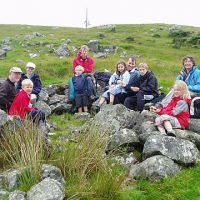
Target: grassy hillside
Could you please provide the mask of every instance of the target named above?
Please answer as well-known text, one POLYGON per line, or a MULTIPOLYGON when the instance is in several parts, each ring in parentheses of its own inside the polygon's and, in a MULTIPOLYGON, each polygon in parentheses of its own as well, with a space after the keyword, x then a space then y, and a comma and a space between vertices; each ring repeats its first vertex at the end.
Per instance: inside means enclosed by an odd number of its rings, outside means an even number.
MULTIPOLYGON (((196 59, 196 64, 200 63, 200 59, 199 55, 200 49, 200 28, 190 27, 178 27, 178 29, 172 30, 174 25, 157 24, 147 25, 117 25, 114 33, 110 28, 98 27, 86 29, 78 28, 50 27, 21 25, 0 25, 0 46, 3 40, 8 39, 12 41, 10 46, 14 49, 7 52, 7 57, 0 61, 0 78, 6 78, 10 66, 19 66, 24 70, 26 62, 31 61, 37 64, 37 70, 41 77, 44 85, 60 83, 68 83, 69 78, 72 74, 71 69, 72 62, 77 53, 73 51, 73 46, 79 47, 84 44, 87 44, 89 40, 98 40, 101 45, 115 45, 119 48, 115 54, 109 54, 106 59, 95 59, 95 71, 107 69, 114 72, 116 61, 121 60, 120 53, 126 50, 128 55, 133 54, 140 55, 136 63, 146 62, 158 78, 159 85, 164 87, 166 91, 171 86, 182 67, 181 60, 184 55, 193 55, 196 59), (67 39, 73 41, 68 46, 72 53, 71 57, 66 57, 60 58, 55 56, 52 51, 46 45, 53 44, 56 50, 67 39), (25 35, 30 35, 34 32, 38 32, 44 35, 44 37, 35 37, 29 40, 25 38, 25 35), (29 58, 29 53, 38 53, 40 50, 40 56, 36 58, 29 58), (170 33, 174 33, 176 37, 169 37, 170 33)), ((185 169, 176 176, 156 183, 152 183, 142 180, 132 182, 123 191, 120 186, 127 174, 126 170, 122 171, 121 167, 114 167, 110 165, 100 156, 104 148, 105 142, 102 138, 98 138, 95 132, 82 137, 77 144, 84 147, 83 151, 77 151, 76 143, 72 143, 60 142, 59 144, 65 151, 60 152, 55 151, 49 163, 57 165, 62 171, 67 181, 65 188, 66 196, 70 199, 89 199, 152 200, 193 200, 200 199, 199 176, 200 164, 190 169, 185 169), (88 160, 94 160, 91 166, 88 160), (91 171, 89 176, 87 170, 91 171), (88 157, 84 156, 87 152, 88 157)), ((52 116, 47 120, 50 122, 56 122, 58 129, 55 130, 55 135, 50 137, 53 144, 57 144, 58 138, 70 132, 69 125, 81 126, 84 122, 73 119, 73 115, 67 113, 61 116, 52 116)), ((32 176, 28 182, 24 181, 21 190, 26 191, 32 186, 35 180, 32 176)), ((0 158, 0 171, 4 171, 4 160, 0 158)), ((94 56, 92 52, 89 52, 90 56, 94 56)), ((38 169, 41 167, 37 164, 38 169)), ((27 143, 28 149, 30 145, 27 143)))
MULTIPOLYGON (((194 56, 199 64, 200 60, 199 55, 200 50, 198 45, 192 47, 189 45, 184 45, 179 48, 174 48, 173 38, 169 37, 170 29, 174 27, 173 25, 157 24, 147 25, 116 25, 116 32, 112 32, 110 28, 106 28, 98 27, 86 29, 80 28, 49 27, 41 26, 13 25, 0 25, 0 41, 7 39, 12 39, 11 47, 15 49, 8 52, 6 59, 0 61, 0 76, 5 77, 10 66, 18 65, 24 69, 24 65, 16 62, 16 60, 31 61, 35 62, 38 67, 37 69, 42 78, 44 84, 55 83, 66 83, 70 75, 71 77, 71 67, 72 61, 76 54, 72 49, 72 46, 80 47, 83 44, 87 44, 89 40, 98 40, 101 45, 116 45, 118 49, 117 53, 109 55, 107 59, 95 59, 95 70, 100 70, 106 68, 114 72, 115 64, 120 59, 120 53, 127 50, 127 54, 136 54, 140 56, 137 62, 146 62, 157 76, 159 80, 159 84, 166 88, 171 86, 175 78, 182 67, 181 62, 181 58, 185 55, 190 54, 194 56), (60 58, 55 56, 46 46, 48 44, 53 44, 56 50, 61 45, 63 41, 68 39, 72 41, 68 46, 72 53, 72 56, 60 58), (38 32, 44 35, 44 37, 36 37, 29 40, 25 39, 25 35, 31 34, 34 32, 38 32), (40 56, 32 59, 27 55, 30 53, 38 53, 40 50, 40 56), (45 45, 35 45, 33 44, 43 43, 45 45), (103 39, 99 38, 103 35, 103 39), (132 40, 128 42, 129 38, 132 40)), ((178 30, 193 32, 191 34, 196 34, 200 32, 200 28, 190 27, 178 27, 178 30)), ((89 55, 93 56, 92 51, 89 55)))

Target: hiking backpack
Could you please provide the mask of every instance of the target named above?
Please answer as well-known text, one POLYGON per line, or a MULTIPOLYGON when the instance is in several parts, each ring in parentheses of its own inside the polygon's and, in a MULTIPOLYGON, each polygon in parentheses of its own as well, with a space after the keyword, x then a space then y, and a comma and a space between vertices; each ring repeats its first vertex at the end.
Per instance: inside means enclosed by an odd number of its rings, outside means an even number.
POLYGON ((95 80, 96 84, 96 91, 97 89, 97 85, 99 82, 99 86, 100 85, 105 88, 105 87, 109 85, 109 80, 112 74, 109 72, 95 72, 94 75, 95 80))
POLYGON ((193 118, 199 119, 200 117, 200 97, 196 97, 193 99, 193 103, 191 103, 190 110, 190 117, 193 118))

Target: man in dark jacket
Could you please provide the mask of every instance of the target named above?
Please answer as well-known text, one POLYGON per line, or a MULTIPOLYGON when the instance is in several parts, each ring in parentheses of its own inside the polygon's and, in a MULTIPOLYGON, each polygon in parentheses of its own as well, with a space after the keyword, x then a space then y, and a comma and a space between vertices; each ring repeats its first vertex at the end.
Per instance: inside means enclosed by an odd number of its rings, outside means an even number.
POLYGON ((22 74, 20 79, 18 83, 17 84, 17 92, 19 92, 22 88, 22 84, 21 84, 24 79, 30 79, 33 83, 33 90, 31 96, 32 103, 33 103, 35 102, 33 101, 37 99, 42 87, 41 81, 39 75, 38 75, 34 73, 36 68, 36 65, 34 63, 30 62, 29 61, 26 65, 26 73, 24 73, 22 74))
POLYGON ((8 76, 7 80, 4 81, 0 86, 0 109, 4 110, 4 111, 8 112, 12 103, 17 92, 15 87, 15 83, 19 81, 21 76, 22 70, 20 68, 16 67, 12 67, 9 72, 9 76, 8 76))
POLYGON ((145 102, 145 100, 151 100, 158 96, 158 85, 157 80, 155 76, 152 72, 148 70, 148 65, 145 63, 140 63, 139 66, 139 71, 140 75, 139 80, 139 86, 137 87, 130 87, 130 88, 133 92, 137 92, 136 96, 128 97, 125 99, 124 104, 127 108, 132 109, 133 109, 135 106, 137 110, 141 112, 143 110, 145 102))

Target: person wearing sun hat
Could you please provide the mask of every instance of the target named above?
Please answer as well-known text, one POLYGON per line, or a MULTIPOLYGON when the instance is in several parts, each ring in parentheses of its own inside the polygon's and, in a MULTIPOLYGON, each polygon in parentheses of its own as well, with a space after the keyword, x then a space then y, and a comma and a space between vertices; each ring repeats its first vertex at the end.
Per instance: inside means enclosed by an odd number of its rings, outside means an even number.
POLYGON ((42 85, 39 75, 35 73, 36 65, 32 62, 28 62, 26 65, 26 73, 22 73, 22 74, 21 78, 17 84, 17 92, 19 92, 22 88, 22 81, 25 79, 30 79, 33 83, 33 90, 31 96, 31 102, 34 103, 36 102, 36 98, 37 99, 42 87, 42 85))
POLYGON ((1 84, 0 85, 0 109, 4 110, 4 111, 8 112, 12 103, 17 92, 15 87, 15 83, 19 81, 21 76, 22 70, 18 67, 13 67, 9 70, 9 74, 7 79, 1 84))

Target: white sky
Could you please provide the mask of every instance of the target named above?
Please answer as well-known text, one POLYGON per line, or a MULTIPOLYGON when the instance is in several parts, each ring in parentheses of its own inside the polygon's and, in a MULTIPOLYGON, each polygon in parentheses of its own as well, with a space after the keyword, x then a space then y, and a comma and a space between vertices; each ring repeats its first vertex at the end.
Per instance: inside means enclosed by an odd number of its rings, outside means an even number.
POLYGON ((78 27, 85 27, 84 23, 86 14, 86 8, 88 8, 88 18, 91 25, 89 27, 107 24, 129 24, 152 23, 163 23, 196 26, 200 27, 200 0, 188 0, 190 1, 182 0, 2 0, 0 4, 1 7, 0 12, 0 24, 19 24, 40 25, 55 26, 78 27))

